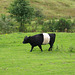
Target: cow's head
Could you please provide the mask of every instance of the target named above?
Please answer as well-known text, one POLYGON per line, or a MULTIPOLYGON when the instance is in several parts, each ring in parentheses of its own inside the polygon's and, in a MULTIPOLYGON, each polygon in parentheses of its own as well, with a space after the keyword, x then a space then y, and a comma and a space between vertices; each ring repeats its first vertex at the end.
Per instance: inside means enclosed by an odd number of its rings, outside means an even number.
POLYGON ((23 44, 28 43, 28 38, 27 35, 24 39, 23 44))

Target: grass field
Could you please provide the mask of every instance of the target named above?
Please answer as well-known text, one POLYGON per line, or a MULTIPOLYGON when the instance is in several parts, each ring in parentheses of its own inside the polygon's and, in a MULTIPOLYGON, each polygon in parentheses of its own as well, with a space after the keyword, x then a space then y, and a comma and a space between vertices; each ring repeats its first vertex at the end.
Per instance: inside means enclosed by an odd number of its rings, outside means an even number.
POLYGON ((26 35, 29 36, 34 35, 39 33, 40 32, 37 32, 33 33, 18 33, 6 34, 0 35, 0 75, 75 75, 75 33, 56 33, 56 40, 54 44, 53 51, 50 52, 48 51, 49 45, 45 45, 41 46, 43 47, 43 52, 41 52, 41 50, 37 47, 34 48, 32 52, 30 52, 31 46, 28 44, 22 44, 22 42, 24 38, 26 35))

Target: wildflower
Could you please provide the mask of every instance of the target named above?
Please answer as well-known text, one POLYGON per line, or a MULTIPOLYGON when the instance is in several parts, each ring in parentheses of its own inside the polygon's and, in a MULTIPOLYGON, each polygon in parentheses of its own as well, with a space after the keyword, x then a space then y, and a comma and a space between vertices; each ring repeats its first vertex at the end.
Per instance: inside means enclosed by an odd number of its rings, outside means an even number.
POLYGON ((7 33, 6 34, 7 36, 7 33))

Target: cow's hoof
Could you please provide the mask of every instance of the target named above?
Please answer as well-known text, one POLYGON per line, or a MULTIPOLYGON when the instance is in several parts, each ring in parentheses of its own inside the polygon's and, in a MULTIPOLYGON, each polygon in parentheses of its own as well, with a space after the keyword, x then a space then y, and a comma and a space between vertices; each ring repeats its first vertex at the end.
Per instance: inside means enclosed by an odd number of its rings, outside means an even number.
POLYGON ((50 50, 51 49, 47 50, 50 51, 50 50))
POLYGON ((32 52, 31 50, 30 52, 32 52))
POLYGON ((43 51, 44 50, 40 51, 43 52, 43 51))

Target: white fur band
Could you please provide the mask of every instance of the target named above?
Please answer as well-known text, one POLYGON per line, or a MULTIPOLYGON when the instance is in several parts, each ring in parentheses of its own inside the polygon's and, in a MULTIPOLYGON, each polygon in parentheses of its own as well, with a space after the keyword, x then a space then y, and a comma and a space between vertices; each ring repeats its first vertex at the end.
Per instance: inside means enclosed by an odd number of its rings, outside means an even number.
POLYGON ((50 37, 48 33, 43 33, 43 39, 44 37, 43 44, 48 44, 50 41, 50 37))

